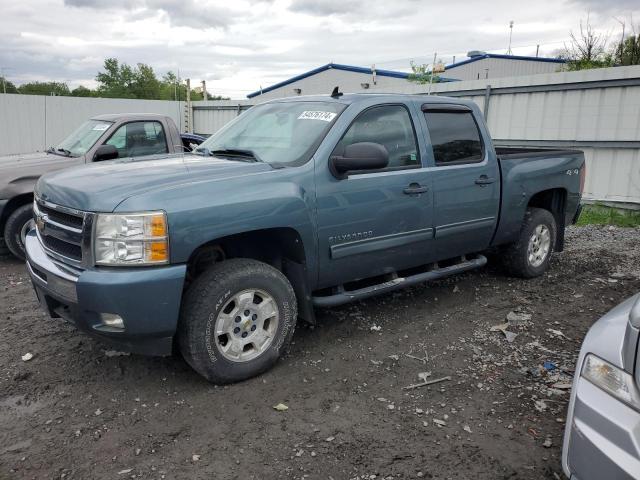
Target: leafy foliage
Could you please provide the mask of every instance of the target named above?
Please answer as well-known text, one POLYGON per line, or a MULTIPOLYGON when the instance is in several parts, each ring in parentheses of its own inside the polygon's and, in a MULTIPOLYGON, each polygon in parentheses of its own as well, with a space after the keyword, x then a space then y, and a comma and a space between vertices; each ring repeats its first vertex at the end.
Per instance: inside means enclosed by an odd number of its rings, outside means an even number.
POLYGON ((33 95, 56 95, 67 96, 71 94, 69 88, 64 82, 37 82, 37 81, 20 85, 18 88, 18 93, 33 95))
POLYGON ((15 85, 4 77, 0 75, 0 92, 13 93, 18 93, 18 91, 15 85))
MULTIPOLYGON (((7 93, 16 93, 38 95, 47 95, 142 99, 171 100, 186 100, 187 94, 186 85, 170 70, 159 79, 151 66, 141 63, 133 67, 114 58, 108 58, 104 60, 103 69, 95 76, 99 86, 94 90, 80 86, 71 91, 66 83, 60 82, 31 82, 17 87, 12 83, 0 76, 0 93, 3 92, 2 80, 7 93)), ((203 100, 202 92, 191 89, 191 100, 203 100)), ((225 100, 229 97, 214 96, 208 95, 208 100, 225 100)))
MULTIPOLYGON (((427 84, 432 83, 432 74, 429 69, 427 64, 417 64, 413 61, 411 61, 410 64, 412 71, 408 76, 408 80, 415 83, 422 84, 427 84)), ((440 81, 440 77, 436 75, 433 75, 433 83, 436 83, 440 81)))

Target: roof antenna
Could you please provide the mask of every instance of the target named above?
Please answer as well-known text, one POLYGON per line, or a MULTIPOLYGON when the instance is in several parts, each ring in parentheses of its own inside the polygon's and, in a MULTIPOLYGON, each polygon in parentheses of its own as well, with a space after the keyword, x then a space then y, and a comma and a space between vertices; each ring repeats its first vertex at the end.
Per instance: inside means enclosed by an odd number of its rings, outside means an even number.
POLYGON ((339 92, 339 88, 337 85, 333 90, 331 94, 331 97, 334 98, 338 98, 344 94, 341 92, 339 92))

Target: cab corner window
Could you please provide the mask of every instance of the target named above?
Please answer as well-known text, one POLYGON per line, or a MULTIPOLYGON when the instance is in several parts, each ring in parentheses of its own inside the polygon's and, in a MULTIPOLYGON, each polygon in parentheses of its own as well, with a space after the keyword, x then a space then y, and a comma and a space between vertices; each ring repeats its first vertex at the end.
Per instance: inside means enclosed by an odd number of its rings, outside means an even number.
POLYGON ((334 155, 341 155, 347 145, 363 142, 370 142, 379 144, 385 147, 389 155, 388 169, 396 169, 416 167, 420 165, 420 160, 414 128, 408 110, 400 105, 384 105, 367 109, 355 119, 334 150, 334 155))
POLYGON ((483 158, 483 146, 478 127, 471 112, 460 112, 426 111, 425 115, 434 155, 436 166, 456 165, 460 164, 481 162, 483 158))
POLYGON ((124 158, 142 156, 157 154, 168 153, 167 144, 163 127, 158 121, 149 121, 147 122, 132 122, 122 125, 111 137, 106 144, 115 146, 118 151, 118 158, 124 158))

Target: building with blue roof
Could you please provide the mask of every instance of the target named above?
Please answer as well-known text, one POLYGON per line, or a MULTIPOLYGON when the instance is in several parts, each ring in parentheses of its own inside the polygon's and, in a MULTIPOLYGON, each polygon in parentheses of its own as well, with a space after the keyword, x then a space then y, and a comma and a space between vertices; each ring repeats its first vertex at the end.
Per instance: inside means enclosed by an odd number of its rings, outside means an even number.
MULTIPOLYGON (((386 91, 397 89, 400 93, 403 87, 407 85, 409 73, 405 72, 330 63, 278 83, 261 88, 247 95, 248 98, 262 101, 271 99, 303 95, 329 94, 335 86, 339 86, 341 91, 351 93, 362 93, 372 89, 382 89, 386 91)), ((493 54, 481 52, 469 52, 467 59, 447 66, 445 72, 438 75, 440 82, 482 79, 556 72, 563 68, 565 61, 560 59, 493 54)))

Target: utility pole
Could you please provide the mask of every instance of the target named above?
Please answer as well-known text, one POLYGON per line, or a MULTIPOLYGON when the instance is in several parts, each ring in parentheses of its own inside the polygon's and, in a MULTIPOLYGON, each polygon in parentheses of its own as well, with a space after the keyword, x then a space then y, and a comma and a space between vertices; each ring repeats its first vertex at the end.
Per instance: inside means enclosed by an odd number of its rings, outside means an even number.
POLYGON ((206 88, 206 84, 205 80, 202 80, 201 83, 202 86, 203 100, 208 100, 208 96, 206 88))
POLYGON ((185 125, 185 129, 187 133, 192 133, 192 112, 191 93, 191 88, 190 79, 186 79, 186 106, 185 125))
POLYGON ((539 55, 539 49, 540 45, 538 44, 536 47, 536 59, 539 55))
POLYGON ((432 66, 429 84, 428 95, 431 95, 431 91, 432 87, 433 79, 437 57, 437 52, 434 53, 434 58, 432 66))
POLYGON ((512 48, 511 50, 512 38, 512 34, 513 30, 514 22, 515 21, 511 20, 509 25, 510 31, 509 38, 509 42, 508 49, 506 53, 508 55, 513 55, 512 48))
POLYGON ((2 77, 2 81, 3 93, 6 94, 6 84, 5 73, 6 67, 0 67, 0 76, 2 77))

